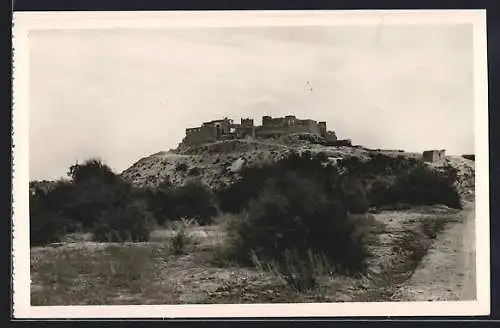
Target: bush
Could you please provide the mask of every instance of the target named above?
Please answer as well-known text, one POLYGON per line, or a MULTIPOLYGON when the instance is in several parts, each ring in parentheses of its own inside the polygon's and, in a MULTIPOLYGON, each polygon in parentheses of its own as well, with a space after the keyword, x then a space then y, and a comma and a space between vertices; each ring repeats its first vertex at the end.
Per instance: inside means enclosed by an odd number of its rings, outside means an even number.
POLYGON ((201 174, 202 173, 202 169, 201 169, 197 167, 195 167, 191 168, 188 172, 188 175, 191 176, 196 176, 201 174))
POLYGON ((76 164, 70 167, 68 174, 71 178, 71 184, 65 199, 58 204, 65 215, 81 223, 84 229, 91 229, 101 215, 103 211, 107 211, 118 205, 128 198, 133 189, 131 185, 112 172, 110 168, 99 160, 89 160, 81 164, 76 164))
POLYGON ((153 213, 156 218, 158 224, 164 225, 166 221, 176 218, 175 209, 176 201, 174 195, 175 189, 168 178, 162 181, 158 187, 152 190, 148 190, 146 193, 146 196, 149 201, 150 206, 153 213))
POLYGON ((379 176, 371 181, 367 187, 367 196, 369 200, 371 206, 379 206, 383 204, 389 204, 393 202, 394 196, 391 194, 393 191, 392 187, 393 183, 392 179, 388 177, 379 176))
POLYGON ((153 224, 153 217, 148 208, 147 204, 143 201, 131 198, 122 203, 103 211, 94 225, 92 232, 96 241, 107 242, 120 242, 124 241, 141 242, 149 241, 149 234, 153 224))
POLYGON ((72 179, 73 183, 77 184, 84 183, 113 183, 119 180, 119 177, 112 171, 110 167, 105 164, 99 159, 90 159, 81 164, 75 164, 71 166, 68 172, 68 176, 72 179))
POLYGON ((195 219, 198 224, 202 225, 209 224, 211 220, 218 212, 216 198, 210 189, 198 181, 188 181, 186 184, 174 190, 172 196, 175 203, 173 210, 176 218, 186 217, 195 219))
POLYGON ((54 187, 49 190, 45 190, 35 187, 29 198, 30 226, 30 246, 37 246, 61 241, 62 237, 67 233, 75 231, 78 227, 76 222, 66 217, 62 210, 61 204, 67 199, 71 185, 65 181, 55 182, 54 187))
MULTIPOLYGON (((443 204, 455 208, 460 208, 460 197, 455 186, 458 171, 449 164, 440 170, 434 170, 417 159, 400 156, 392 157, 381 154, 374 154, 366 162, 355 157, 347 158, 339 162, 347 178, 356 177, 367 181, 366 186, 361 188, 366 190, 369 206, 383 206, 397 204, 426 205, 443 204)), ((359 194, 360 204, 363 197, 359 194)))
POLYGON ((460 197, 454 183, 453 172, 445 173, 436 172, 426 168, 418 168, 399 178, 391 189, 390 193, 392 197, 392 201, 398 203, 408 203, 414 205, 424 205, 443 204, 453 208, 461 208, 460 197))
POLYGON ((176 164, 175 169, 176 171, 185 172, 187 171, 189 167, 188 166, 186 163, 180 162, 176 164))
POLYGON ((43 205, 39 198, 40 197, 32 196, 30 198, 30 246, 38 246, 50 243, 59 242, 65 233, 64 225, 65 219, 58 214, 43 207, 43 205))
POLYGON ((232 243, 232 257, 243 263, 251 263, 250 251, 254 253, 258 260, 269 263, 277 263, 283 275, 289 275, 293 281, 299 272, 292 268, 297 268, 297 263, 308 260, 311 254, 324 257, 332 264, 336 271, 349 274, 363 272, 366 268, 366 260, 369 255, 366 244, 363 244, 363 237, 356 234, 356 227, 348 218, 347 209, 339 199, 333 198, 325 192, 324 187, 310 178, 301 176, 294 172, 289 171, 281 176, 267 180, 261 193, 249 203, 247 216, 242 220, 234 223, 228 230, 228 234, 232 243), (288 265, 293 257, 293 265, 288 265))
POLYGON ((178 219, 186 217, 195 219, 200 224, 206 224, 210 223, 211 218, 217 214, 218 210, 216 197, 209 188, 198 181, 188 181, 185 185, 178 187, 174 187, 167 178, 156 189, 149 192, 147 197, 159 225, 163 225, 166 221, 178 219))
POLYGON ((195 223, 193 219, 189 220, 182 218, 181 220, 174 223, 174 235, 171 240, 171 249, 173 254, 179 255, 184 253, 186 246, 192 242, 192 238, 187 231, 193 223, 195 223))
POLYGON ((349 176, 344 179, 342 186, 342 197, 350 213, 357 214, 362 214, 368 212, 370 204, 369 204, 364 188, 361 183, 356 177, 349 176))
POLYGON ((60 240, 63 235, 69 232, 74 232, 77 228, 94 233, 96 239, 100 241, 120 241, 124 240, 137 241, 144 241, 148 239, 149 228, 153 214, 147 202, 152 200, 151 191, 135 188, 128 182, 123 180, 98 159, 92 159, 80 164, 71 165, 68 174, 71 180, 52 183, 48 186, 37 187, 37 183, 31 183, 30 187, 33 193, 30 197, 30 215, 32 244, 41 244, 60 240))
POLYGON ((258 195, 261 191, 266 181, 270 178, 280 176, 285 172, 290 171, 301 172, 301 175, 307 176, 316 181, 321 181, 322 184, 326 184, 333 188, 336 184, 337 172, 331 165, 327 166, 324 165, 327 159, 323 154, 313 155, 310 151, 306 151, 301 154, 293 152, 286 157, 274 163, 269 163, 261 167, 243 167, 240 173, 242 178, 239 181, 218 193, 221 210, 225 212, 238 213, 247 207, 250 200, 258 195))

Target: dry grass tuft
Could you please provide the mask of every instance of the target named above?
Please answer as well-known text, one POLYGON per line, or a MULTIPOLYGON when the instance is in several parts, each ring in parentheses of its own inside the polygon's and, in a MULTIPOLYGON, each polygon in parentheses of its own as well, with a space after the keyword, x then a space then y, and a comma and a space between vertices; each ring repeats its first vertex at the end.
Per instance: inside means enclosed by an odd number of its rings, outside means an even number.
POLYGON ((186 251, 186 247, 193 242, 193 236, 189 232, 190 228, 196 225, 195 219, 189 219, 183 218, 179 221, 174 222, 173 227, 173 236, 170 242, 170 248, 173 254, 178 255, 184 254, 186 251))

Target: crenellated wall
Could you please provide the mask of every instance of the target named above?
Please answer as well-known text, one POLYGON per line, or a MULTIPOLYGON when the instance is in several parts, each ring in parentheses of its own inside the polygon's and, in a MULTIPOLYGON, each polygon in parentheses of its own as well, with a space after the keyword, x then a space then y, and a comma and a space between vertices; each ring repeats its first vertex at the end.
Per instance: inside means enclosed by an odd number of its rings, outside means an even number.
POLYGON ((217 130, 215 126, 202 126, 202 127, 186 129, 186 135, 181 143, 188 145, 196 145, 205 143, 209 142, 213 142, 217 140, 217 130))
POLYGON ((274 118, 270 116, 262 116, 262 126, 255 126, 252 118, 242 118, 240 124, 234 124, 232 120, 226 118, 203 123, 201 127, 186 129, 186 135, 182 143, 188 145, 195 145, 209 142, 213 142, 217 140, 238 139, 247 137, 256 138, 265 138, 280 137, 288 134, 299 133, 309 133, 316 134, 325 138, 331 142, 337 139, 334 131, 327 131, 326 121, 319 122, 309 119, 298 119, 292 115, 287 115, 286 117, 274 118))

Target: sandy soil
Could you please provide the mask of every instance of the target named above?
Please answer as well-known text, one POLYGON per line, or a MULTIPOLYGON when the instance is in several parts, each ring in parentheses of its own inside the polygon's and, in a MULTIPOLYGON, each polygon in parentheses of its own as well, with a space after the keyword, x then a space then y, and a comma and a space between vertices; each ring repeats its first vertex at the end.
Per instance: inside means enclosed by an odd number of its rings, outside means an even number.
POLYGON ((210 226, 188 228, 188 233, 192 238, 184 254, 173 255, 169 246, 173 233, 170 227, 153 231, 149 243, 98 243, 89 241, 89 236, 72 237, 59 245, 31 248, 32 298, 33 305, 144 304, 241 303, 320 302, 426 301, 431 300, 471 300, 475 298, 474 204, 468 204, 463 211, 453 210, 443 206, 419 207, 403 210, 388 210, 373 215, 376 223, 374 231, 380 242, 374 243, 371 250, 375 256, 369 262, 369 273, 363 277, 350 277, 332 276, 322 281, 320 289, 306 293, 298 293, 269 273, 252 268, 239 267, 229 263, 222 265, 217 264, 217 252, 226 239, 222 221, 210 226), (421 234, 415 244, 427 251, 419 264, 408 260, 408 255, 400 250, 400 241, 411 231, 418 231, 424 223, 437 220, 446 222, 443 230, 430 240, 421 234))
POLYGON ((474 204, 468 203, 461 214, 464 220, 450 223, 444 232, 438 236, 435 242, 412 276, 395 294, 392 298, 404 301, 446 301, 475 300, 476 294, 475 245, 475 217, 474 204))

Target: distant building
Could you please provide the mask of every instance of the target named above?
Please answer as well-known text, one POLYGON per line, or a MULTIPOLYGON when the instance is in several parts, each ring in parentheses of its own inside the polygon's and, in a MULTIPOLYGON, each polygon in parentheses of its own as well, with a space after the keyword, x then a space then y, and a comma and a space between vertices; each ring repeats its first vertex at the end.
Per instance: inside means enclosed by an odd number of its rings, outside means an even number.
POLYGON ((424 161, 429 162, 437 162, 441 161, 445 159, 445 150, 443 149, 439 150, 430 150, 424 151, 422 157, 424 161))
POLYGON ((284 117, 276 118, 269 116, 263 116, 261 126, 254 126, 254 120, 249 118, 242 118, 240 124, 236 124, 231 120, 227 118, 205 122, 200 127, 190 128, 186 129, 186 135, 181 143, 187 145, 194 145, 211 142, 218 140, 226 140, 248 138, 278 138, 289 134, 298 133, 308 133, 315 134, 322 137, 328 142, 337 142, 337 137, 334 131, 327 131, 326 122, 322 121, 318 122, 310 119, 297 119, 294 115, 289 115, 284 117))

